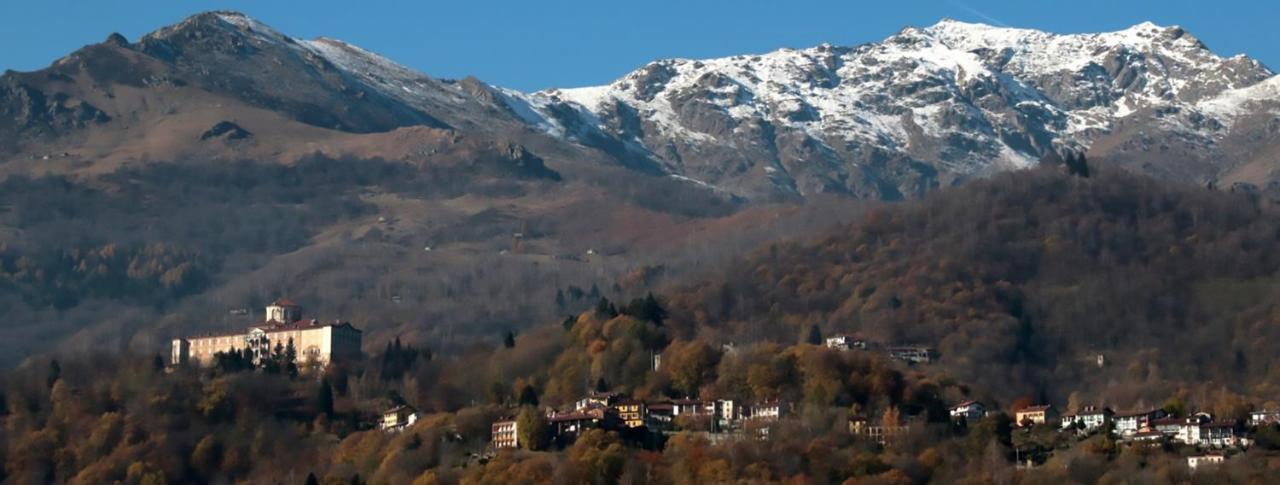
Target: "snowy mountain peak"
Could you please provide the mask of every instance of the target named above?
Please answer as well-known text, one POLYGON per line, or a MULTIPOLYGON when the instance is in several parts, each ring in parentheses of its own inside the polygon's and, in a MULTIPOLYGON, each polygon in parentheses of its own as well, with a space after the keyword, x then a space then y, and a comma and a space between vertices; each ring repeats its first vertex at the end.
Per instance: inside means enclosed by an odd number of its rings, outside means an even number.
POLYGON ((1208 121, 1206 114, 1230 112, 1231 99, 1258 96, 1242 90, 1272 77, 1272 72, 1247 56, 1219 57, 1181 28, 1145 22, 1112 33, 1062 34, 945 19, 929 27, 907 27, 881 42, 849 47, 829 45, 703 60, 671 59, 652 62, 605 86, 552 90, 526 95, 510 93, 509 100, 546 132, 586 140, 614 139, 647 152, 673 173, 745 194, 845 191, 887 198, 913 196, 933 185, 1007 168, 1029 166, 1051 151, 1086 148, 1140 119, 1209 144, 1230 128, 1230 119, 1208 121))

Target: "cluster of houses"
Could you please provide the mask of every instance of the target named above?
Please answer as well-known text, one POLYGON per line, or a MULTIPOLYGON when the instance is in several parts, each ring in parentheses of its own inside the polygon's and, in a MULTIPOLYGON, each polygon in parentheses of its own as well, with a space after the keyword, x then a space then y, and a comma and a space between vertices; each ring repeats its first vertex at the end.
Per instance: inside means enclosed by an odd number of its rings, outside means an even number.
POLYGON ((881 346, 873 343, 860 336, 838 335, 826 338, 824 343, 827 348, 845 351, 854 350, 869 350, 873 348, 881 349, 886 355, 893 359, 915 364, 927 364, 937 359, 937 351, 931 347, 916 345, 899 345, 881 346))
MULTIPOLYGON (((574 403, 572 409, 560 410, 548 409, 544 416, 549 426, 552 441, 563 444, 570 443, 585 431, 592 429, 602 429, 643 433, 667 432, 675 428, 677 420, 686 419, 686 425, 691 422, 707 428, 699 430, 714 433, 736 432, 752 428, 761 436, 767 436, 769 424, 788 414, 792 406, 781 401, 770 401, 748 404, 729 399, 706 400, 686 399, 662 400, 640 400, 615 392, 593 392, 574 403)), ((519 448, 519 425, 515 416, 510 416, 493 423, 491 436, 493 448, 519 448)))
MULTIPOLYGON (((1280 411, 1264 410, 1253 412, 1244 427, 1234 422, 1217 420, 1209 413, 1200 412, 1181 418, 1169 416, 1163 409, 1154 409, 1117 413, 1106 407, 1086 406, 1077 411, 1058 416, 1051 405, 1035 405, 1016 410, 1013 423, 1021 428, 1056 423, 1061 431, 1071 431, 1081 434, 1088 434, 1110 426, 1114 435, 1121 440, 1129 442, 1169 442, 1217 449, 1248 446, 1249 442, 1243 432, 1245 428, 1280 423, 1280 411)), ((951 419, 969 421, 981 418, 987 414, 987 408, 979 401, 966 401, 950 407, 951 419)))

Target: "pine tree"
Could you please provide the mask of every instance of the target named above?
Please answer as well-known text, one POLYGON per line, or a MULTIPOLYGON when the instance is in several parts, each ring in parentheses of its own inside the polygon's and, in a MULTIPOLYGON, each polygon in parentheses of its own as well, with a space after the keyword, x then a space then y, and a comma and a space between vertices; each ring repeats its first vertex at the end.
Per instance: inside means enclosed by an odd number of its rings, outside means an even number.
POLYGON ((536 390, 531 385, 525 385, 522 389, 519 396, 519 405, 524 406, 531 406, 535 407, 539 405, 539 401, 536 390))
POLYGON ((505 335, 503 341, 504 347, 509 349, 515 347, 516 343, 515 339, 515 335, 512 331, 508 331, 505 335))
POLYGON ((319 485, 320 483, 317 478, 313 471, 312 473, 309 473, 305 481, 304 485, 319 485))
POLYGON ((822 334, 818 326, 815 324, 809 327, 805 340, 805 342, 814 345, 821 345, 823 342, 822 334))
POLYGON ((50 361, 46 382, 48 388, 52 388, 57 381, 61 378, 62 372, 60 364, 56 358, 50 361))
POLYGON ((288 340, 283 356, 282 368, 290 377, 296 377, 298 373, 297 358, 297 353, 292 336, 288 340))
POLYGON ((596 380, 595 387, 595 392, 606 392, 609 390, 609 386, 602 376, 596 380))
POLYGON ((334 400, 332 388, 327 377, 321 379, 320 385, 318 390, 317 399, 317 408, 320 413, 328 417, 332 417, 334 413, 334 400))

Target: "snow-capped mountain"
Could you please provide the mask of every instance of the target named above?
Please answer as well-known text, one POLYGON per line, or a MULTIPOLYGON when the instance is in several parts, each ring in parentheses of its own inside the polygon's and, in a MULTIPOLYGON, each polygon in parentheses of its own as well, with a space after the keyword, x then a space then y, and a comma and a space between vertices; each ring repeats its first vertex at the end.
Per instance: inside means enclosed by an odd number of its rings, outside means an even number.
POLYGON ((554 135, 594 144, 604 137, 657 158, 669 172, 746 195, 797 194, 832 191, 882 198, 914 197, 938 185, 999 170, 1029 166, 1051 151, 1093 148, 1092 155, 1159 166, 1161 157, 1175 158, 1150 171, 1160 173, 1185 164, 1175 175, 1198 182, 1229 176, 1230 162, 1216 145, 1229 138, 1237 121, 1274 106, 1279 82, 1268 68, 1245 56, 1219 57, 1182 29, 1145 23, 1114 33, 1066 35, 945 20, 927 28, 908 27, 881 42, 852 47, 824 46, 708 60, 662 60, 651 63, 606 86, 551 90, 524 95, 507 91, 508 99, 528 122, 554 135))
POLYGON ((827 191, 880 199, 915 198, 935 188, 1001 170, 1030 166, 1051 152, 1087 149, 1092 158, 1178 181, 1267 184, 1280 179, 1280 77, 1247 56, 1220 57, 1182 29, 1144 23, 1117 32, 1066 35, 945 20, 925 28, 908 27, 880 42, 848 47, 828 45, 706 60, 671 59, 652 62, 608 85, 527 93, 492 86, 471 78, 457 81, 433 78, 364 49, 333 39, 298 40, 237 12, 207 12, 160 29, 132 43, 118 35, 72 53, 43 70, 0 75, 0 157, 33 159, 55 152, 95 159, 143 160, 195 156, 254 157, 285 155, 315 144, 360 143, 337 134, 383 133, 420 125, 436 130, 430 148, 403 134, 395 153, 439 154, 438 144, 464 134, 519 163, 527 153, 542 153, 578 163, 610 163, 753 199, 794 198, 827 191), (261 132, 260 140, 217 145, 206 134, 231 133, 236 141, 261 132))

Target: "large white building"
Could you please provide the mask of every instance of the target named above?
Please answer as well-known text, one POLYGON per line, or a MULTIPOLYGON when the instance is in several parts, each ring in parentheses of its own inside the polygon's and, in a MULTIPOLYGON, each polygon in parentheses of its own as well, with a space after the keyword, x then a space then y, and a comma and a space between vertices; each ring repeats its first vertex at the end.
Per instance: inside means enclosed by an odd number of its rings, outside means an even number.
POLYGON ((172 343, 171 354, 171 364, 179 365, 191 362, 206 366, 215 364, 215 354, 248 350, 256 364, 277 345, 286 346, 292 342, 297 353, 298 364, 302 366, 313 364, 322 366, 331 362, 360 355, 362 342, 362 332, 346 322, 321 323, 317 320, 302 320, 302 307, 286 299, 280 299, 266 306, 266 321, 241 332, 175 339, 172 343))

